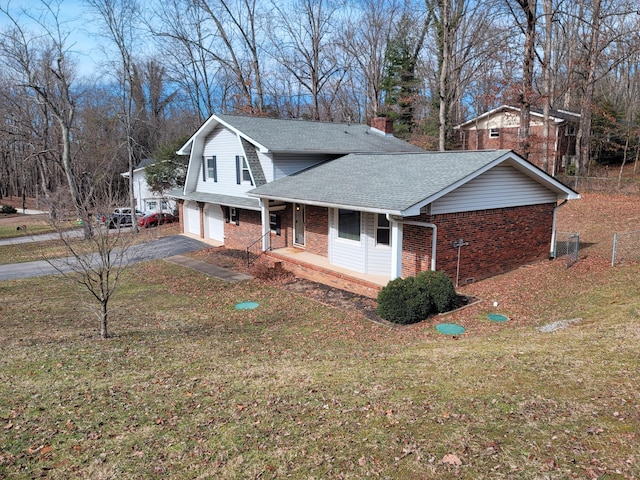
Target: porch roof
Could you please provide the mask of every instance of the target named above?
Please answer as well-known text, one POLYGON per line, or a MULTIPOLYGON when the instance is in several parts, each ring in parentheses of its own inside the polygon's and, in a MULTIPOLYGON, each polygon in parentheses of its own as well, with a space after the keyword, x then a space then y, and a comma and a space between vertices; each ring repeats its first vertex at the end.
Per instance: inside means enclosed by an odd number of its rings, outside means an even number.
POLYGON ((259 200, 255 198, 241 197, 217 194, 198 192, 193 192, 183 193, 180 188, 172 191, 167 195, 171 198, 187 200, 207 203, 227 206, 237 208, 260 211, 260 207, 259 200))
POLYGON ((430 152, 419 154, 352 154, 318 165, 251 190, 248 194, 263 198, 276 200, 405 216, 418 215, 421 208, 461 186, 496 165, 507 162, 556 192, 559 198, 579 198, 578 194, 509 150, 488 150, 484 151, 464 151, 430 152))

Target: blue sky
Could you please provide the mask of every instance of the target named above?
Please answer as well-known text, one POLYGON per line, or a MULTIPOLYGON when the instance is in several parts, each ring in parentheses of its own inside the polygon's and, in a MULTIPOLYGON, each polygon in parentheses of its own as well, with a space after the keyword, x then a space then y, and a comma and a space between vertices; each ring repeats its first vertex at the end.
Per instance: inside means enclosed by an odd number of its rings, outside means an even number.
MULTIPOLYGON (((62 30, 69 34, 66 43, 66 47, 72 54, 73 59, 78 62, 80 75, 92 76, 104 61, 104 57, 101 46, 106 40, 98 38, 96 34, 99 29, 98 23, 94 16, 89 11, 83 0, 53 0, 51 3, 58 9, 62 30)), ((38 26, 36 22, 28 18, 21 10, 26 9, 36 18, 44 11, 41 3, 37 0, 0 0, 1 9, 8 9, 12 15, 20 20, 20 26, 31 32, 41 31, 42 27, 38 26)), ((0 29, 4 29, 11 25, 5 14, 0 12, 0 29)), ((48 14, 48 24, 53 24, 53 18, 48 14)))

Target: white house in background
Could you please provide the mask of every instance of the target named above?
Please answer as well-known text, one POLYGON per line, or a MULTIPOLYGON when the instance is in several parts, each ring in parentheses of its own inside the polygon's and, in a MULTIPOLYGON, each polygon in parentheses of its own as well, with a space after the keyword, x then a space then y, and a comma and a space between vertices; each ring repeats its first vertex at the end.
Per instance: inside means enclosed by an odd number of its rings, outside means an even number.
MULTIPOLYGON (((136 167, 133 172, 134 192, 136 204, 136 208, 145 213, 163 211, 161 212, 173 213, 176 208, 176 201, 166 196, 164 197, 150 190, 145 178, 145 171, 146 167, 154 164, 156 160, 150 159, 143 159, 136 167)), ((129 172, 125 172, 121 174, 124 178, 129 178, 129 172)))

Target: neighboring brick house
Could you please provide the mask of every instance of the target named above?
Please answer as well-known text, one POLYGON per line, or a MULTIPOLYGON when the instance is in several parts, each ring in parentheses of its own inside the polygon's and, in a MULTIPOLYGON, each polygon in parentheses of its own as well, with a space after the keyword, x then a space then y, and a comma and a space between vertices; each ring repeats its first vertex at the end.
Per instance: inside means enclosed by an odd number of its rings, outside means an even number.
MULTIPOLYGON (((525 152, 519 152, 518 135, 520 124, 520 108, 507 105, 503 105, 455 127, 459 133, 462 150, 510 149, 521 154, 525 152)), ((547 156, 548 162, 548 172, 554 175, 565 170, 575 162, 576 149, 576 134, 581 115, 573 112, 558 110, 551 110, 550 115, 550 124, 547 156)), ((531 109, 531 115, 528 160, 538 167, 542 167, 545 155, 543 135, 544 119, 542 111, 535 109, 531 109)))
POLYGON ((482 279, 549 255, 555 229, 555 213, 559 201, 580 198, 575 192, 509 150, 474 152, 427 152, 391 136, 385 119, 376 119, 376 129, 365 126, 221 115, 211 117, 178 153, 191 155, 184 190, 174 195, 179 201, 182 231, 237 249, 245 249, 254 243, 270 256, 284 262, 293 253, 299 266, 312 258, 322 259, 337 276, 376 276, 380 285, 393 278, 410 276, 427 269, 442 270, 460 283, 482 279))

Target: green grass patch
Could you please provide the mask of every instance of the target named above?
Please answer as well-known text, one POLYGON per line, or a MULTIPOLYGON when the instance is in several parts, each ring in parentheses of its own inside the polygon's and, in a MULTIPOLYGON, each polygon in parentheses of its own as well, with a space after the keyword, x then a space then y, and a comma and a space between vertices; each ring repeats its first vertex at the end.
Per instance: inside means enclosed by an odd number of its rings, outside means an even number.
POLYGON ((566 330, 544 335, 532 325, 495 327, 491 332, 452 338, 434 334, 430 324, 395 330, 368 322, 359 315, 320 305, 306 298, 257 282, 225 283, 160 260, 131 267, 113 304, 110 328, 115 338, 99 340, 97 320, 85 309, 80 296, 57 276, 1 283, 0 294, 0 477, 15 478, 285 478, 521 478, 632 478, 640 475, 637 426, 640 422, 638 296, 630 278, 637 278, 638 268, 619 269, 582 291, 582 298, 556 296, 541 304, 541 316, 564 308, 584 320, 566 330), (233 307, 240 301, 258 301, 258 309, 239 311, 233 307))
POLYGON ((55 228, 52 226, 45 223, 29 223, 26 230, 18 230, 16 226, 13 225, 9 226, 0 226, 0 239, 15 238, 26 236, 36 235, 46 233, 50 233, 55 232, 55 228))

